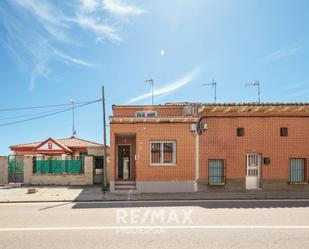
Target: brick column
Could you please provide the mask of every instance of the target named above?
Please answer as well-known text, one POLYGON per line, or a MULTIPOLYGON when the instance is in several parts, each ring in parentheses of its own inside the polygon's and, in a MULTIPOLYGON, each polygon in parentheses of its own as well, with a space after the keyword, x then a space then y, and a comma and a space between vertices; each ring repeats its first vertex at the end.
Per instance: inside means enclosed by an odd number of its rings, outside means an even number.
POLYGON ((85 156, 84 160, 85 160, 84 168, 85 182, 86 185, 93 185, 93 173, 94 161, 93 156, 85 156))
POLYGON ((113 131, 113 126, 111 126, 110 131, 110 154, 108 166, 109 166, 108 173, 109 176, 108 176, 110 187, 110 191, 113 191, 114 189, 115 180, 116 176, 116 160, 115 153, 116 147, 115 134, 113 131))
POLYGON ((24 183, 29 184, 31 184, 31 181, 33 173, 33 157, 31 156, 24 156, 24 183))
POLYGON ((0 156, 0 185, 3 185, 8 184, 8 157, 6 156, 0 156))

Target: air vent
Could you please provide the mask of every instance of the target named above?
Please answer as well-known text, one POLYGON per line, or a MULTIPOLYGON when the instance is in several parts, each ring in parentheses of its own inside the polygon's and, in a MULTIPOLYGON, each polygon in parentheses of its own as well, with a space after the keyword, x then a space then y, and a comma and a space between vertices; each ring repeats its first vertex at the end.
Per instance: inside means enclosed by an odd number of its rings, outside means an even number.
POLYGON ((193 105, 186 105, 185 107, 184 105, 183 111, 183 115, 186 116, 193 116, 195 113, 195 109, 193 105))

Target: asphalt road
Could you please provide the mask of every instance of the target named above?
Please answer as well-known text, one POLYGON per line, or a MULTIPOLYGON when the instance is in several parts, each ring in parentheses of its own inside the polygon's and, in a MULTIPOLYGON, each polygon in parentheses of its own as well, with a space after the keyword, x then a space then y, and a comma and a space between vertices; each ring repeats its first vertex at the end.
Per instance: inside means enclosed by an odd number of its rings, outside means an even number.
POLYGON ((0 204, 0 249, 13 248, 25 248, 38 249, 51 248, 55 249, 104 248, 221 248, 281 248, 309 248, 309 200, 259 200, 255 201, 181 201, 132 202, 70 203, 35 203, 13 204, 0 204))

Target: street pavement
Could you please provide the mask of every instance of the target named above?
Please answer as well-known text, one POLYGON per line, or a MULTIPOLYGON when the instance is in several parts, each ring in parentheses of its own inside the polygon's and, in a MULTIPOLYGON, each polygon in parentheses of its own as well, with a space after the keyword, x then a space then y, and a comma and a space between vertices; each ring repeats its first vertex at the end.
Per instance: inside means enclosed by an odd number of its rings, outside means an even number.
POLYGON ((203 191, 191 193, 136 193, 128 191, 125 193, 103 193, 100 186, 36 186, 38 187, 30 186, 16 187, 9 185, 0 187, 0 203, 15 202, 38 202, 69 201, 67 202, 76 201, 112 201, 135 200, 197 200, 204 199, 208 200, 229 199, 309 199, 309 191, 288 191, 284 190, 270 191, 262 191, 264 190, 252 191, 203 191), (35 188, 37 191, 31 194, 27 193, 29 188, 35 188))
POLYGON ((289 248, 309 248, 309 200, 205 200, 161 201, 122 201, 88 202, 10 203, 0 204, 0 249, 25 248, 38 249, 51 248, 55 249, 86 248, 203 248, 276 248, 280 249, 289 248))

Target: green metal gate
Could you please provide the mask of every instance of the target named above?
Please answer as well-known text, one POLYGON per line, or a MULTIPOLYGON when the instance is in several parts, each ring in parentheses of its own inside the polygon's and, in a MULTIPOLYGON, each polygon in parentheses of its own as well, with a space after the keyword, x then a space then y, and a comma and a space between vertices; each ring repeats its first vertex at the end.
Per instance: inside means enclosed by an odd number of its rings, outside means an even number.
POLYGON ((34 163, 34 173, 39 174, 81 174, 83 171, 82 164, 82 160, 35 160, 34 163))
POLYGON ((21 183, 23 182, 24 168, 24 161, 23 157, 19 157, 14 156, 10 157, 9 158, 9 182, 12 183, 21 183))

